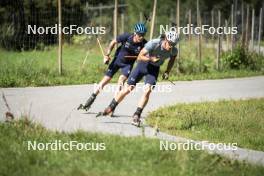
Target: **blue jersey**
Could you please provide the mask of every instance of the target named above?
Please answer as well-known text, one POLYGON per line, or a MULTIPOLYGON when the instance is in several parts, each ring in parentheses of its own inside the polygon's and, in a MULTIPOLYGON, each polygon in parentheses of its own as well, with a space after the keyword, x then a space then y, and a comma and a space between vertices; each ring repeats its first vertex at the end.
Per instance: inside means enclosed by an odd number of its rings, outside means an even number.
MULTIPOLYGON (((115 55, 117 58, 118 59, 124 59, 124 56, 138 56, 141 50, 147 42, 144 38, 142 41, 142 42, 137 43, 133 42, 133 38, 134 34, 125 33, 123 34, 118 36, 116 39, 118 43, 121 43, 121 45, 119 49, 117 50, 115 55)), ((137 59, 133 59, 134 62, 137 59)))
POLYGON ((134 43, 133 40, 133 34, 124 33, 116 38, 117 42, 122 44, 118 47, 118 48, 115 53, 115 57, 114 58, 110 64, 106 73, 107 76, 112 77, 113 77, 116 72, 120 69, 121 69, 122 76, 123 75, 127 77, 128 77, 130 73, 136 58, 130 59, 126 59, 125 56, 138 56, 141 50, 147 42, 144 38, 143 41, 138 43, 134 43))

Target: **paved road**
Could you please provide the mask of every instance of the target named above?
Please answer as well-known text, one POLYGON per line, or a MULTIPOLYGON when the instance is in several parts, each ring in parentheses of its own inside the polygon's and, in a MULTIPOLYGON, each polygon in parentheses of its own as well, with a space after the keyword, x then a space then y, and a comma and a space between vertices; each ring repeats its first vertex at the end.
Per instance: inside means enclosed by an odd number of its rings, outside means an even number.
MULTIPOLYGON (((99 95, 89 112, 77 111, 76 108, 80 102, 85 102, 87 98, 93 90, 94 85, 75 85, 71 86, 40 87, 14 88, 5 88, 1 90, 5 95, 12 111, 16 116, 20 116, 22 114, 30 114, 31 118, 41 123, 48 128, 53 129, 68 131, 79 129, 83 129, 89 131, 95 131, 126 135, 127 136, 140 135, 141 131, 130 125, 130 118, 137 106, 137 101, 140 97, 142 93, 141 89, 128 95, 124 101, 117 107, 116 112, 117 118, 111 118, 106 117, 100 118, 95 118, 95 113, 103 110, 113 98, 113 92, 104 92, 99 95)), ((154 92, 151 96, 150 101, 144 111, 143 116, 146 116, 147 112, 151 111, 159 107, 180 102, 189 102, 208 101, 233 98, 234 99, 256 97, 264 97, 264 76, 257 77, 234 79, 213 80, 193 81, 177 81, 175 86, 170 83, 164 83, 160 84, 156 91, 164 89, 168 92, 154 92)), ((1 105, 0 107, 1 119, 3 119, 3 114, 6 110, 2 98, 0 100, 1 105)))
MULTIPOLYGON (((105 108, 113 98, 113 92, 104 92, 99 95, 89 112, 76 111, 76 108, 80 103, 85 101, 92 91, 95 85, 74 85, 72 86, 40 87, 36 88, 32 87, 22 88, 5 88, 1 90, 5 95, 12 112, 17 116, 24 115, 29 115, 35 121, 39 122, 49 129, 54 129, 62 131, 73 131, 78 129, 82 129, 87 131, 108 133, 129 136, 142 135, 142 129, 130 125, 131 117, 136 108, 137 102, 142 93, 141 89, 128 95, 124 101, 118 107, 115 113, 117 117, 113 118, 105 117, 95 118, 95 114, 105 108)), ((150 111, 162 106, 184 102, 215 101, 221 99, 234 99, 258 97, 264 97, 264 76, 234 79, 211 80, 195 81, 177 81, 174 86, 170 83, 161 83, 155 90, 167 90, 164 92, 154 92, 151 96, 150 102, 145 109, 143 115, 144 117, 150 111)), ((246 153, 250 153, 251 159, 245 159, 257 163, 261 160, 264 166, 264 152, 252 154, 252 151, 246 153)), ((1 115, 0 120, 4 120, 4 114, 7 110, 2 99, 0 99, 0 111, 1 115)), ((161 133, 157 137, 176 141, 181 139, 161 133)), ((153 129, 149 128, 145 128, 145 135, 149 137, 153 137, 153 129)), ((242 153, 234 154, 234 156, 240 156, 241 159, 249 158, 244 151, 242 153)))

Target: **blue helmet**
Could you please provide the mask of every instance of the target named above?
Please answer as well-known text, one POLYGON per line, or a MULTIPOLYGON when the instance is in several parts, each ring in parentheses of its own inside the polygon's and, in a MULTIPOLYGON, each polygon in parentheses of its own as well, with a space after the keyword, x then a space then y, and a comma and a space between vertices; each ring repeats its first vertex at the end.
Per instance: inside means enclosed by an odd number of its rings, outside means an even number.
POLYGON ((147 31, 147 29, 143 23, 137 23, 134 28, 134 32, 136 33, 145 34, 147 31))

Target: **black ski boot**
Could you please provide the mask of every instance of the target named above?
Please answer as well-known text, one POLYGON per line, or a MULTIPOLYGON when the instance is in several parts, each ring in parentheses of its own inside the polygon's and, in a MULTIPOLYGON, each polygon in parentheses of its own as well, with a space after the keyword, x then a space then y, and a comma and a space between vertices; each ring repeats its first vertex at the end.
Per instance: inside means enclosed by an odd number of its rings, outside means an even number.
POLYGON ((136 114, 133 115, 132 125, 137 126, 135 127, 140 127, 141 122, 140 117, 140 115, 136 114))
POLYGON ((141 121, 140 117, 141 119, 141 114, 143 110, 143 108, 138 107, 136 111, 133 116, 132 125, 139 127, 140 127, 141 121))
POLYGON ((78 108, 77 109, 77 110, 82 109, 86 111, 88 111, 95 100, 96 98, 96 94, 92 94, 89 99, 88 99, 84 105, 82 104, 80 104, 78 108))
POLYGON ((112 117, 113 117, 113 113, 115 109, 118 104, 119 103, 114 100, 116 99, 113 99, 110 104, 103 112, 99 112, 96 116, 97 117, 101 116, 105 116, 110 115, 112 117))

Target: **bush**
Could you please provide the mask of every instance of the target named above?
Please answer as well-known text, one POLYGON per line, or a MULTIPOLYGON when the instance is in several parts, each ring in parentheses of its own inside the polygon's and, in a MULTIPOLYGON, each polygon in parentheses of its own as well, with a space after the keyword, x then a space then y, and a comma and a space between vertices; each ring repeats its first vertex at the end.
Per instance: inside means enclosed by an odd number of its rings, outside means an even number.
POLYGON ((262 55, 256 54, 258 53, 252 52, 254 53, 249 53, 248 62, 248 68, 252 70, 261 71, 261 70, 264 71, 264 56, 262 55))
POLYGON ((238 46, 238 47, 234 49, 232 53, 230 52, 225 53, 222 58, 223 64, 223 68, 226 69, 244 69, 244 68, 258 71, 262 69, 263 69, 263 56, 259 55, 256 53, 247 51, 244 47, 240 46, 238 46))
POLYGON ((203 59, 202 62, 202 68, 201 68, 203 73, 208 73, 213 71, 214 69, 214 60, 212 58, 208 57, 207 57, 203 59))
POLYGON ((181 58, 178 63, 179 65, 179 69, 180 73, 188 74, 197 73, 199 72, 199 61, 195 59, 191 59, 181 58))
MULTIPOLYGON (((195 58, 185 59, 187 58, 181 58, 179 61, 179 69, 180 73, 187 74, 192 74, 199 73, 200 71, 199 60, 195 58)), ((211 57, 207 57, 203 59, 202 58, 201 71, 201 72, 206 73, 213 71, 214 67, 214 64, 213 59, 209 58, 211 57)))

